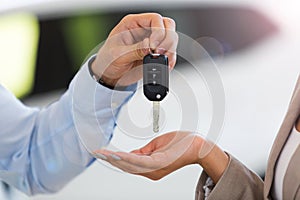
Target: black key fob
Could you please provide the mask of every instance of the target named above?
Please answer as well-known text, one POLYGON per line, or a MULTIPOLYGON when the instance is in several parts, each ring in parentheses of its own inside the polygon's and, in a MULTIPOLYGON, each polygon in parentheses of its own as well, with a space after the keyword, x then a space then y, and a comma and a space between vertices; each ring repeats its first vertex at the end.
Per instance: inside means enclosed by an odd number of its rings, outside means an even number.
POLYGON ((167 56, 158 54, 149 54, 144 57, 143 62, 143 90, 144 94, 148 100, 153 101, 160 101, 164 99, 168 93, 169 91, 169 77, 168 58, 167 56))

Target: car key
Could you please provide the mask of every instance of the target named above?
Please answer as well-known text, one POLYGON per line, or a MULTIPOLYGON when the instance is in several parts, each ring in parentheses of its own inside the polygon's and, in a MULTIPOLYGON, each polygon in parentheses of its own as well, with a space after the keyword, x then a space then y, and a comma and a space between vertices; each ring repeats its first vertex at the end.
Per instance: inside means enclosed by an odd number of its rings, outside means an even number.
POLYGON ((168 61, 168 57, 164 55, 156 54, 149 54, 144 57, 143 62, 143 92, 147 99, 153 102, 153 130, 156 134, 159 130, 159 121, 160 103, 167 95, 169 91, 169 76, 168 61))

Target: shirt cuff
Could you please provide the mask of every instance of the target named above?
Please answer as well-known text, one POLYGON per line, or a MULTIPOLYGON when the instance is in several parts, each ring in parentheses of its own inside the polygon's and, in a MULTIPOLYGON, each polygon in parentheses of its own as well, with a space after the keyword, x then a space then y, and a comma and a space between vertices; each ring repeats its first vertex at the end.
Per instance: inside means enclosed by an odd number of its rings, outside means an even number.
POLYGON ((203 185, 204 195, 204 200, 206 200, 212 191, 215 185, 213 182, 213 181, 209 176, 206 180, 204 187, 203 185))
POLYGON ((136 90, 138 84, 134 84, 127 87, 122 91, 110 89, 98 83, 91 75, 89 70, 88 63, 95 57, 91 57, 81 68, 71 83, 72 97, 72 107, 74 123, 81 140, 88 150, 91 151, 98 149, 108 144, 112 136, 113 130, 115 126, 115 122, 120 109, 133 95, 136 90))

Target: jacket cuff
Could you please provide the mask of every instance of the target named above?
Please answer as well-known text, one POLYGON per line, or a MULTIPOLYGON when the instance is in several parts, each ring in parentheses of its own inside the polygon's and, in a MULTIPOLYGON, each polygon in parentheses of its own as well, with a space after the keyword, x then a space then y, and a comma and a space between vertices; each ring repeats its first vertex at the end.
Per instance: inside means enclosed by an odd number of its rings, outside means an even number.
MULTIPOLYGON (((227 153, 229 157, 229 163, 222 176, 211 192, 207 199, 208 200, 216 200, 220 199, 225 200, 246 199, 252 200, 258 200, 263 199, 263 182, 260 177, 246 167, 244 165, 231 155, 227 153)), ((205 185, 206 181, 209 177, 204 170, 200 177, 196 190, 196 200, 205 200, 205 192, 203 188, 205 185)))

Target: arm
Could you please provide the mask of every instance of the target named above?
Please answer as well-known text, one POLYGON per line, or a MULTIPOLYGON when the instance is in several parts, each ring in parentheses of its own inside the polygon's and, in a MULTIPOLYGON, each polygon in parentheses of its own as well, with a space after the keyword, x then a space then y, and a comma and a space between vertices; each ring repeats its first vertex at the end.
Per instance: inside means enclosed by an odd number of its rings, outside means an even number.
POLYGON ((201 137, 188 132, 171 132, 156 138, 140 149, 132 151, 131 153, 119 152, 113 152, 106 150, 100 150, 96 151, 101 159, 105 158, 111 164, 127 172, 147 177, 153 180, 157 180, 182 167, 192 164, 198 164, 203 167, 203 171, 196 192, 196 199, 201 200, 205 198, 204 186, 209 176, 216 185, 208 197, 208 199, 220 199, 224 200, 245 199, 262 199, 263 191, 263 182, 258 176, 231 156, 226 154, 217 146, 205 140, 201 137))
POLYGON ((209 173, 206 172, 204 168, 197 185, 196 191, 196 195, 195 200, 216 200, 220 199, 225 200, 237 200, 241 199, 258 200, 263 199, 263 190, 264 186, 263 182, 260 177, 246 167, 240 162, 232 156, 233 155, 228 154, 229 162, 225 169, 219 178, 218 182, 213 181, 215 183, 210 192, 206 190, 207 181, 210 177, 209 173))
MULTIPOLYGON (((70 88, 63 94, 60 100, 41 110, 30 108, 25 106, 10 93, 1 87, 0 93, 1 103, 0 101, 1 115, 0 120, 1 133, 0 150, 1 154, 0 167, 0 178, 6 182, 16 187, 27 194, 32 195, 38 193, 46 193, 58 191, 60 189, 92 163, 94 160, 82 145, 77 134, 73 120, 72 105, 72 100, 87 106, 91 102, 84 102, 82 98, 73 99, 74 82, 79 78, 83 87, 90 88, 96 88, 96 95, 99 102, 108 102, 109 96, 112 92, 94 81, 88 72, 87 65, 85 63, 81 70, 70 84, 70 88)), ((111 137, 114 125, 114 121, 108 109, 111 104, 103 103, 97 109, 97 119, 103 122, 105 141, 102 143, 107 143, 111 137)), ((128 91, 120 92, 120 106, 133 92, 128 91)), ((85 93, 90 93, 87 89, 85 93)))
POLYGON ((141 78, 141 69, 142 58, 149 53, 150 48, 157 53, 166 53, 170 58, 170 68, 174 67, 176 60, 177 35, 174 30, 174 21, 154 13, 130 15, 123 18, 119 24, 113 29, 108 38, 95 56, 95 60, 91 62, 90 71, 87 61, 74 78, 65 94, 56 102, 41 110, 26 107, 11 94, 0 86, 0 107, 1 111, 0 118, 1 135, 0 146, 0 179, 16 187, 29 195, 54 192, 62 188, 65 184, 91 164, 94 160, 83 145, 90 145, 99 148, 106 144, 110 141, 115 124, 113 112, 116 116, 121 107, 133 93, 131 85, 141 78), (100 140, 94 141, 90 134, 97 131, 100 140), (91 73, 97 79, 101 78, 102 85, 92 78, 91 73), (116 100, 111 107, 113 95, 116 100))

